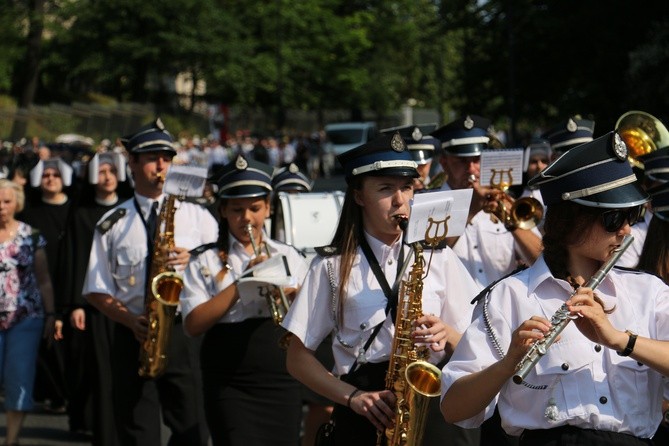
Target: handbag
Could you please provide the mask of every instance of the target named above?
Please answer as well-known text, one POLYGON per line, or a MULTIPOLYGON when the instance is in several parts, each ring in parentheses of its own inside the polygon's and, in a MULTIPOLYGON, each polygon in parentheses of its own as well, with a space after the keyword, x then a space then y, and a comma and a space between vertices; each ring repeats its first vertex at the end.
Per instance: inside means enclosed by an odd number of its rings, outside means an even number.
POLYGON ((329 420, 328 422, 321 425, 318 429, 316 435, 314 446, 334 446, 334 438, 335 426, 333 420, 329 420))

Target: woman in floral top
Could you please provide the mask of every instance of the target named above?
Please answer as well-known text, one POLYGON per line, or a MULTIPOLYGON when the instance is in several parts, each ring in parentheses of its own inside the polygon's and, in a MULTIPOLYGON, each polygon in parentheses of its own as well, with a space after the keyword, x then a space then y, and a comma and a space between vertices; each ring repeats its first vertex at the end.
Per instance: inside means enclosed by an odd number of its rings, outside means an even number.
POLYGON ((49 275, 44 247, 47 242, 28 225, 15 219, 15 214, 23 208, 25 199, 22 188, 17 184, 5 179, 0 179, 0 381, 4 387, 7 424, 6 445, 17 444, 18 436, 26 414, 33 406, 32 395, 37 354, 41 335, 49 339, 60 339, 62 323, 54 319, 53 292, 49 275))

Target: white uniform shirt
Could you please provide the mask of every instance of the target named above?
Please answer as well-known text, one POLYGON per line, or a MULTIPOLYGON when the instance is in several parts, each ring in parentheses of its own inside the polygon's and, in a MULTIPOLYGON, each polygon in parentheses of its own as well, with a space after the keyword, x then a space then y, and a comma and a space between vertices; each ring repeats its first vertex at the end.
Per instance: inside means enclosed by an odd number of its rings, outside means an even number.
MULTIPOLYGON (((378 323, 385 323, 365 354, 364 361, 376 363, 389 360, 394 332, 394 325, 390 313, 386 316, 385 311, 387 300, 362 251, 359 247, 350 273, 344 305, 343 324, 336 323, 334 310, 339 311, 338 298, 333 299, 327 265, 330 261, 334 281, 338 286, 340 256, 315 257, 303 286, 282 324, 288 330, 296 335, 308 349, 314 351, 328 334, 333 332, 334 373, 339 376, 347 373, 378 323)), ((461 333, 470 323, 473 309, 470 302, 480 291, 451 249, 435 250, 428 276, 425 280, 422 295, 423 313, 436 315, 461 333)), ((370 236, 365 234, 371 248, 391 288, 397 273, 397 261, 401 245, 399 241, 389 246, 370 236)), ((407 267, 403 279, 407 278, 414 260, 405 246, 407 267)), ((429 361, 436 363, 443 355, 432 353, 429 361)), ((429 262, 430 250, 424 252, 425 261, 429 262)))
MULTIPOLYGON (((502 426, 508 434, 519 435, 523 429, 547 429, 567 424, 579 427, 626 433, 645 438, 652 436, 660 422, 663 384, 663 376, 631 358, 620 356, 614 351, 591 342, 570 323, 561 334, 561 339, 552 345, 525 379, 531 385, 547 387, 541 391, 508 381, 484 412, 456 424, 468 428, 476 427, 492 415, 497 403, 502 420, 502 426), (543 416, 551 398, 557 409, 557 419, 552 421, 543 416)), ((533 266, 498 283, 488 296, 488 313, 491 325, 501 347, 507 351, 513 330, 535 314, 549 319, 573 291, 567 281, 554 279, 541 256, 533 266)), ((604 278, 596 292, 607 308, 616 308, 609 317, 614 327, 621 330, 628 329, 642 336, 657 339, 669 339, 669 288, 659 279, 651 275, 614 269, 604 278)), ((442 396, 458 378, 486 368, 501 359, 489 339, 479 305, 476 312, 478 316, 466 331, 442 374, 442 396)))
MULTIPOLYGON (((117 206, 126 210, 126 215, 120 218, 104 235, 99 230, 95 231, 85 280, 82 294, 99 293, 111 295, 125 305, 131 313, 137 315, 144 312, 144 298, 146 275, 146 261, 148 250, 146 227, 142 218, 137 212, 133 198, 117 206)), ((175 234, 174 239, 176 247, 182 247, 190 250, 203 244, 216 241, 218 236, 218 224, 209 211, 203 207, 192 203, 175 200, 177 209, 174 216, 175 234)), ((135 196, 146 221, 154 201, 137 194, 135 196)), ((104 221, 117 207, 104 215, 99 222, 104 221)), ((158 201, 163 202, 163 196, 158 201)))
MULTIPOLYGON (((230 285, 242 275, 252 257, 245 250, 242 244, 237 241, 233 236, 229 234, 228 241, 229 250, 227 262, 230 268, 220 282, 216 280, 216 276, 221 269, 225 267, 218 256, 219 249, 210 249, 191 259, 184 275, 185 284, 181 299, 182 312, 185 318, 197 306, 207 301, 230 285)), ((240 288, 240 297, 225 315, 220 319, 218 323, 228 323, 239 322, 252 318, 265 318, 271 316, 266 298, 258 292, 243 294, 240 288)), ((291 287, 298 287, 303 282, 308 270, 308 265, 305 258, 293 247, 264 237, 264 239, 272 256, 282 255, 286 256, 291 278, 291 287)))
POLYGON ((634 238, 632 243, 621 256, 616 265, 629 268, 636 268, 642 251, 648 229, 648 226, 653 215, 652 211, 646 210, 644 218, 631 227, 631 234, 634 238))

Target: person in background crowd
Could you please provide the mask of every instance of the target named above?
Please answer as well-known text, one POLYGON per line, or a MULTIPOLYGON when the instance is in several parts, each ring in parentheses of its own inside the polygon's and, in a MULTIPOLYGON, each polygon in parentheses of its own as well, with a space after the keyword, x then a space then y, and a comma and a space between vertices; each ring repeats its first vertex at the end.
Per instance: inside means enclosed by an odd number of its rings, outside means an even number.
MULTIPOLYGON (((541 240, 536 229, 527 230, 512 226, 507 227, 500 221, 495 222, 491 220, 491 214, 483 210, 494 203, 498 192, 487 185, 480 185, 480 152, 488 147, 490 120, 473 115, 466 115, 434 131, 431 135, 440 140, 443 152, 439 160, 448 178, 440 190, 474 189, 467 223, 464 234, 458 238, 450 238, 448 242, 480 287, 484 287, 514 270, 521 264, 532 264, 541 252, 541 240)), ((503 199, 508 202, 510 198, 506 194, 503 199)))
POLYGON ((308 267, 303 256, 294 248, 264 236, 264 223, 270 212, 271 166, 240 156, 218 173, 220 225, 218 241, 198 248, 184 275, 185 291, 182 301, 186 332, 192 336, 204 335, 201 358, 206 415, 214 446, 279 445, 293 446, 298 444, 302 411, 300 386, 285 370, 285 352, 278 344, 285 333, 272 313, 267 299, 278 299, 277 295, 265 296, 263 292, 275 292, 275 288, 260 289, 254 285, 244 288, 237 283, 247 269, 261 264, 270 257, 284 256, 290 283, 283 293, 290 301, 302 282, 308 267))
POLYGON ((110 353, 114 322, 85 301, 82 290, 96 224, 104 214, 132 196, 132 190, 126 182, 126 162, 122 154, 111 152, 101 152, 95 154, 88 163, 86 182, 67 230, 65 242, 65 255, 60 263, 63 267, 62 274, 66 277, 65 294, 68 298, 69 322, 65 327, 68 340, 69 372, 67 376, 71 396, 68 411, 71 432, 93 431, 92 444, 98 446, 113 446, 118 444, 114 422, 112 400, 111 358, 110 353))
POLYGON ((272 192, 271 197, 271 238, 282 242, 286 241, 284 222, 283 209, 279 197, 279 192, 292 193, 302 193, 311 192, 313 185, 313 181, 300 171, 297 165, 293 163, 289 165, 275 170, 271 179, 272 192))
MULTIPOLYGON (((45 248, 54 295, 56 319, 61 322, 67 310, 67 298, 64 288, 64 275, 60 273, 64 252, 64 238, 73 208, 75 191, 72 168, 60 158, 53 158, 48 160, 39 160, 30 173, 30 187, 37 192, 32 202, 19 214, 18 218, 40 231, 47 243, 45 248)), ((62 342, 53 343, 49 348, 43 341, 40 351, 35 391, 36 399, 45 401, 44 409, 54 413, 65 413, 67 408, 68 392, 66 381, 65 353, 66 347, 62 342)))
POLYGON ((500 281, 478 297, 477 317, 466 331, 442 375, 442 411, 446 419, 466 427, 475 427, 492 415, 496 403, 507 434, 520 436, 520 445, 648 445, 660 422, 664 378, 669 372, 669 358, 667 341, 655 341, 669 339, 669 287, 658 278, 644 273, 611 269, 602 279, 596 291, 584 286, 594 275, 604 273, 603 266, 623 242, 648 197, 637 182, 627 159, 627 147, 617 133, 611 132, 590 142, 571 149, 530 182, 530 186, 538 186, 547 205, 543 256, 529 268, 500 281), (548 321, 563 304, 575 318, 518 385, 510 379, 532 343, 541 341, 557 321, 548 321))
POLYGON ((27 412, 33 409, 33 390, 40 337, 49 343, 62 338, 61 325, 56 323, 54 316, 54 300, 47 262, 44 238, 30 226, 15 219, 15 214, 23 209, 24 195, 21 186, 6 179, 0 179, 0 281, 2 288, 0 295, 0 361, 6 418, 6 433, 5 444, 9 446, 18 445, 19 436, 27 412))
MULTIPOLYGON (((291 332, 287 362, 289 372, 308 387, 335 403, 333 418, 336 431, 335 445, 375 445, 378 430, 394 425, 395 394, 386 388, 385 382, 394 334, 394 326, 400 280, 407 278, 410 267, 405 269, 403 264, 413 258, 402 242, 401 220, 409 217, 414 178, 418 176, 416 165, 399 133, 381 136, 363 145, 339 155, 338 159, 345 171, 347 186, 341 217, 331 246, 319 249, 303 286, 282 325, 291 332), (330 332, 335 365, 332 371, 325 368, 313 354, 330 332)), ((432 256, 430 271, 423 284, 422 303, 423 315, 418 318, 414 336, 418 339, 427 336, 432 337, 430 361, 436 362, 450 355, 471 318, 471 306, 466 303, 480 291, 450 248, 433 250, 425 256, 432 256)))
MULTIPOLYGON (((82 293, 90 304, 115 323, 111 353, 111 370, 115 421, 121 445, 161 445, 161 408, 164 422, 172 432, 168 444, 196 446, 207 444, 207 434, 203 419, 201 386, 197 365, 199 339, 189 339, 185 336, 180 315, 176 316, 170 331, 170 342, 165 353, 169 359, 164 374, 153 379, 146 379, 138 375, 140 349, 149 332, 145 312, 145 293, 151 255, 154 246, 152 225, 158 224, 157 212, 166 196, 163 192, 164 179, 175 153, 172 138, 159 119, 122 140, 130 154, 129 165, 135 187, 134 197, 122 203, 102 217, 96 228, 82 293)), ((181 272, 190 258, 189 250, 202 244, 216 241, 218 224, 204 207, 184 201, 178 201, 174 219, 174 245, 165 266, 181 272)))
POLYGON ((594 132, 595 122, 591 120, 583 119, 580 116, 576 115, 558 123, 544 133, 539 137, 548 141, 551 148, 553 160, 569 150, 579 145, 592 141, 594 132))

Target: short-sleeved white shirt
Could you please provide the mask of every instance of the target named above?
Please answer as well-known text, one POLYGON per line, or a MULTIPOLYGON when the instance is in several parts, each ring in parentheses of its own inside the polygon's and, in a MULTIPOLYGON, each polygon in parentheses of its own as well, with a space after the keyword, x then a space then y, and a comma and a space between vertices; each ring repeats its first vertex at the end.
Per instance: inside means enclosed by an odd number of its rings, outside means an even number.
MULTIPOLYGON (((652 437, 660 421, 664 379, 659 373, 629 357, 618 356, 616 352, 589 341, 572 323, 560 334, 560 340, 552 345, 525 379, 526 383, 546 389, 535 389, 509 381, 484 411, 457 424, 467 428, 477 427, 492 414, 497 403, 505 431, 511 435, 519 435, 523 429, 547 429, 567 424, 579 427, 627 433, 644 438, 652 437), (551 421, 543 416, 551 398, 558 410, 557 421, 551 421)), ((505 352, 510 342, 512 333, 521 323, 536 314, 549 319, 573 292, 567 281, 555 279, 551 274, 542 256, 529 268, 499 282, 487 296, 487 312, 492 330, 505 352)), ((669 288, 657 277, 648 274, 612 269, 595 291, 607 307, 616 309, 609 316, 613 326, 621 330, 629 329, 642 337, 669 340, 669 288)), ((478 316, 466 331, 442 374, 442 395, 461 377, 484 369, 501 359, 493 345, 479 304, 475 312, 478 316)))
MULTIPOLYGON (((394 332, 394 326, 390 314, 386 315, 385 311, 387 300, 362 251, 359 247, 352 267, 347 285, 342 324, 334 323, 338 309, 338 298, 332 294, 330 275, 338 285, 340 256, 315 257, 303 286, 282 324, 288 330, 296 335, 308 349, 315 350, 328 334, 333 332, 334 373, 339 376, 348 372, 378 323, 384 324, 365 354, 363 360, 374 363, 389 360, 394 332), (327 272, 329 263, 331 267, 331 273, 327 272)), ((427 264, 432 251, 433 255, 429 272, 424 281, 422 296, 422 313, 437 315, 447 324, 462 332, 470 323, 473 307, 470 302, 480 290, 449 247, 442 250, 425 250, 424 257, 427 264)), ((390 286, 394 283, 397 273, 397 262, 402 244, 398 241, 389 246, 370 236, 364 234, 390 286)), ((410 248, 404 246, 407 267, 403 279, 407 279, 414 257, 409 254, 410 248)), ((435 363, 439 361, 440 355, 432 354, 430 360, 435 363)))

